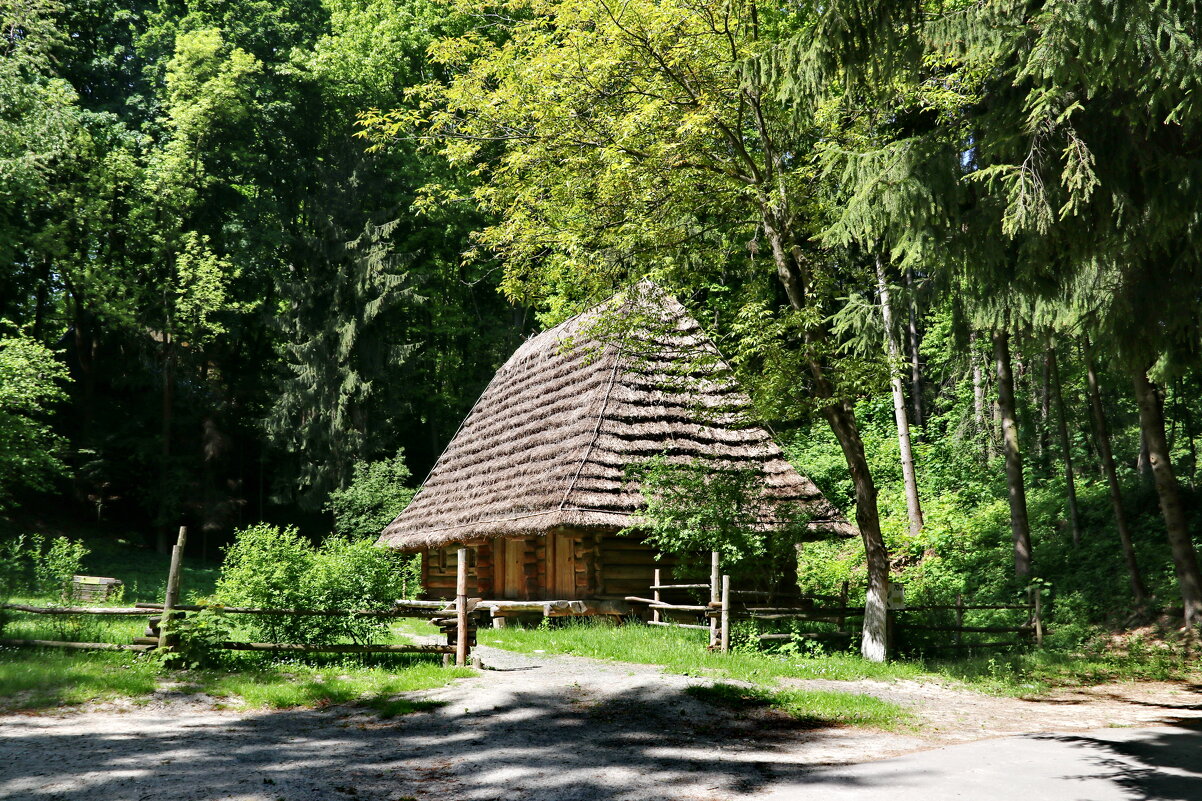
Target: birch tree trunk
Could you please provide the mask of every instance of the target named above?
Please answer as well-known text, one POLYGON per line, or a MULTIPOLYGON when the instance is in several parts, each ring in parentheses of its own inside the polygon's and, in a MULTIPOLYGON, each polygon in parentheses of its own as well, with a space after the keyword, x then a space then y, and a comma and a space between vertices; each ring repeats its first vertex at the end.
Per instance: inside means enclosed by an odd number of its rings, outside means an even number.
POLYGON ((1179 485, 1172 466, 1166 438, 1163 411, 1157 388, 1149 379, 1144 368, 1138 367, 1133 370, 1133 381, 1136 399, 1139 407, 1140 425, 1148 451, 1150 467, 1155 483, 1173 557, 1174 566, 1183 600, 1185 626, 1191 626, 1202 622, 1202 576, 1181 501, 1179 485))
POLYGON ((1025 493, 1022 459, 1018 435, 1013 380, 1009 347, 1009 336, 1006 330, 998 328, 993 331, 993 339, 998 381, 998 408, 1001 419, 1005 465, 1014 549, 1015 575, 1021 578, 1029 576, 1031 571, 1031 541, 1025 493))
POLYGON ((1085 341, 1088 394, 1102 468, 1108 484, 1109 494, 1118 534, 1128 572, 1134 602, 1139 607, 1146 606, 1148 594, 1142 578, 1125 515, 1120 487, 1111 449, 1108 429, 1089 341, 1085 341))
MULTIPOLYGON (((862 630, 861 653, 866 660, 880 662, 887 658, 887 604, 889 589, 889 559, 880 526, 877 492, 859 432, 853 408, 849 401, 839 399, 821 358, 815 355, 807 360, 816 395, 828 402, 820 410, 839 442, 854 486, 856 498, 856 521, 865 547, 868 581, 862 630)), ((778 278, 794 310, 803 311, 808 307, 808 266, 800 246, 791 239, 789 220, 769 203, 761 209, 765 235, 770 245, 778 278)), ((807 345, 812 346, 825 340, 829 334, 821 321, 805 333, 807 345)))
POLYGON ((902 378, 896 368, 900 355, 890 301, 890 294, 881 260, 877 258, 875 266, 888 354, 890 358, 890 371, 895 421, 897 426, 900 456, 902 467, 910 536, 915 537, 920 536, 923 526, 923 518, 917 484, 902 378))

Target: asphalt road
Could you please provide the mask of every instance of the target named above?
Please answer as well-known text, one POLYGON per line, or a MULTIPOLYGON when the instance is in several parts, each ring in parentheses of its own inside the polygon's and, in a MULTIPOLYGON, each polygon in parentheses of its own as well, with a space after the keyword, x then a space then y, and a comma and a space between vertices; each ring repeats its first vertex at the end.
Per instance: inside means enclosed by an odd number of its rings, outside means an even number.
POLYGON ((966 743, 879 761, 816 770, 778 785, 762 796, 767 801, 847 801, 944 801, 951 798, 988 801, 1202 801, 1202 722, 1195 720, 1179 725, 1137 729, 1108 729, 1085 732, 1018 736, 966 743))

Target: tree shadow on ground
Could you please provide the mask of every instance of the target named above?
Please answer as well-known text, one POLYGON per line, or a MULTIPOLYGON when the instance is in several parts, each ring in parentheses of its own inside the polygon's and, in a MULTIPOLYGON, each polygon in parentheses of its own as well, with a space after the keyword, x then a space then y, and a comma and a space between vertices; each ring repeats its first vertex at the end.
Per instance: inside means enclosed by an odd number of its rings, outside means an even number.
POLYGON ((1089 749, 1102 755, 1096 761, 1111 771, 1111 781, 1145 801, 1198 801, 1202 795, 1202 721, 1194 719, 1177 721, 1171 724, 1172 728, 1152 731, 1132 731, 1116 730, 1113 737, 1062 734, 1036 735, 1034 739, 1055 741, 1089 749))
POLYGON ((806 721, 804 731, 782 716, 740 721, 718 710, 697 716, 696 705, 680 689, 644 686, 599 698, 540 692, 537 687, 508 695, 501 704, 481 709, 446 708, 387 721, 359 710, 339 709, 229 715, 209 710, 130 712, 127 725, 108 729, 83 715, 66 718, 26 717, 7 721, 0 735, 0 797, 39 799, 77 797, 82 793, 117 801, 212 801, 216 799, 309 801, 319 799, 453 799, 467 801, 520 798, 553 801, 616 801, 629 798, 726 797, 734 793, 755 794, 771 783, 799 779, 810 766, 773 758, 781 741, 830 736, 806 721))

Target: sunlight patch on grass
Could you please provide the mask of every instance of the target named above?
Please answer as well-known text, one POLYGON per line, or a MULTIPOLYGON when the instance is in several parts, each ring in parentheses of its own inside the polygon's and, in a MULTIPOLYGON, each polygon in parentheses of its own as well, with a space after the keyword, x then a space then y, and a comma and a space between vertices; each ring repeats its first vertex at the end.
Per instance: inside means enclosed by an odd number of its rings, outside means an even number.
POLYGON ((0 650, 0 711, 49 709, 120 698, 148 699, 165 681, 174 692, 205 693, 234 707, 284 709, 321 707, 346 703, 373 709, 387 717, 433 708, 438 704, 399 697, 403 693, 443 686, 457 678, 476 675, 471 668, 442 668, 440 660, 426 656, 393 657, 390 664, 365 664, 344 658, 337 664, 308 665, 297 662, 275 663, 263 660, 232 671, 164 672, 156 660, 148 656, 108 652, 60 652, 42 649, 4 648, 0 650))
POLYGON ((0 710, 10 711, 53 708, 126 697, 135 698, 150 695, 156 689, 158 664, 145 658, 126 653, 102 652, 63 653, 39 650, 0 648, 0 710))
POLYGON ((909 662, 872 663, 850 654, 834 654, 816 658, 751 652, 716 653, 706 650, 706 634, 695 630, 654 628, 637 624, 617 626, 585 622, 547 628, 525 629, 513 627, 478 632, 481 644, 529 653, 538 650, 596 658, 662 666, 669 671, 686 675, 735 679, 756 683, 770 682, 782 677, 831 679, 835 680, 916 678, 924 673, 921 665, 909 662))
POLYGON ((247 671, 228 673, 207 672, 190 675, 194 690, 228 700, 240 707, 283 709, 351 704, 372 708, 386 717, 436 707, 436 703, 397 698, 398 694, 443 686, 454 679, 476 675, 471 668, 443 668, 440 663, 427 658, 394 668, 345 665, 338 667, 314 667, 297 664, 282 665, 273 670, 247 671))
POLYGON ((804 725, 816 727, 836 725, 866 726, 893 730, 911 722, 913 717, 904 707, 869 695, 829 691, 783 690, 778 691, 757 687, 747 687, 724 683, 711 685, 694 685, 685 689, 686 694, 700 701, 735 710, 769 707, 783 712, 804 725))

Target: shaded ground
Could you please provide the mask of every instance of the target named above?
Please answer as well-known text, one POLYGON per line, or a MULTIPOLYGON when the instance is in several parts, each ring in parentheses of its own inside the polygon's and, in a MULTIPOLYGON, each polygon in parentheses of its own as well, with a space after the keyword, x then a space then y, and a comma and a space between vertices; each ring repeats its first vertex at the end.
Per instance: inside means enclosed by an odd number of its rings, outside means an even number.
MULTIPOLYGON (((828 798, 827 789, 898 785, 900 778, 854 774, 871 766, 837 767, 1011 731, 1046 732, 1202 718, 1202 688, 1177 685, 1116 685, 1039 701, 993 698, 915 682, 804 682, 807 687, 867 692, 912 706, 924 724, 918 732, 893 733, 851 728, 806 729, 769 710, 739 720, 688 697, 683 690, 698 679, 664 674, 652 667, 537 654, 526 656, 481 648, 490 670, 448 687, 416 694, 440 705, 433 711, 385 721, 365 711, 343 708, 289 712, 234 712, 215 709, 210 698, 164 694, 146 705, 112 704, 58 714, 0 716, 0 797, 33 800, 88 796, 130 801, 308 801, 359 798, 373 801, 527 799, 534 801, 614 801, 658 799, 828 798)), ((1123 770, 1149 770, 1177 739, 1105 744, 1094 733, 1020 742, 1114 755, 1122 748, 1138 750, 1123 770)), ((903 756, 906 761, 942 753, 950 776, 973 769, 955 749, 978 748, 989 754, 1012 740, 993 740, 903 756)), ((896 768, 930 779, 940 774, 926 766, 896 768)), ((1153 798, 1202 798, 1202 790, 1192 796, 1144 795, 1153 798)), ((1024 791, 1024 801, 1042 797, 1024 791)), ((895 763, 878 762, 878 771, 895 763)))

